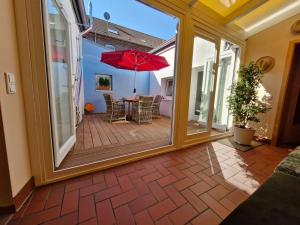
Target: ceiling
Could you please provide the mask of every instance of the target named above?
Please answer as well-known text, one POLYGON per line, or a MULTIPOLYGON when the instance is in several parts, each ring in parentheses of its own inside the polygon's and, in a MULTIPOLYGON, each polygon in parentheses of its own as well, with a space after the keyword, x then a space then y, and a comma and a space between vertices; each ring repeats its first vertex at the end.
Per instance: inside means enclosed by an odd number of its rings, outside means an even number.
POLYGON ((200 7, 204 5, 208 7, 224 18, 225 24, 234 24, 240 27, 245 30, 247 38, 248 37, 265 29, 288 18, 300 13, 300 0, 185 0, 193 7, 200 7))

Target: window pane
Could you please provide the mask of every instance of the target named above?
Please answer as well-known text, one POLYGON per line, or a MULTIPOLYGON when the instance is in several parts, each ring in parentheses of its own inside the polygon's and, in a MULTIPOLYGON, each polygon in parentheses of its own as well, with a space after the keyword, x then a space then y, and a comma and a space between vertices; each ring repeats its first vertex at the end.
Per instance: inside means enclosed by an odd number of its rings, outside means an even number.
POLYGON ((194 40, 192 67, 191 81, 190 88, 189 109, 188 118, 188 135, 206 131, 208 130, 208 125, 210 102, 212 88, 213 76, 213 68, 215 61, 216 52, 215 43, 211 42, 199 37, 195 37, 194 40))
POLYGON ((48 31, 49 35, 50 49, 50 69, 51 73, 50 76, 52 88, 52 93, 53 103, 52 110, 54 110, 56 122, 55 120, 55 128, 57 132, 59 147, 61 147, 72 135, 72 126, 71 99, 70 86, 71 88, 70 72, 69 74, 70 67, 69 62, 70 62, 68 53, 69 49, 68 24, 64 16, 58 8, 54 0, 48 0, 48 16, 49 26, 50 30, 48 31))
POLYGON ((232 123, 232 119, 229 113, 228 105, 227 103, 227 99, 230 94, 230 88, 233 82, 236 77, 236 71, 239 66, 240 47, 222 39, 221 44, 220 58, 219 62, 218 77, 216 89, 214 108, 213 124, 212 128, 219 131, 227 131, 231 127, 232 123))

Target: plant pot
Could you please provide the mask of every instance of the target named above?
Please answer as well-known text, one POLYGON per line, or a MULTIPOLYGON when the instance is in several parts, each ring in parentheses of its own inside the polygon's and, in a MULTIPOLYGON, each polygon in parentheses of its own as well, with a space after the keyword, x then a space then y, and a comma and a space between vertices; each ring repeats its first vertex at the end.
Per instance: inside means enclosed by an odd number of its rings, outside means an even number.
POLYGON ((234 126, 234 141, 239 144, 244 145, 251 145, 251 140, 252 142, 255 132, 255 130, 251 128, 241 128, 237 126, 234 126))

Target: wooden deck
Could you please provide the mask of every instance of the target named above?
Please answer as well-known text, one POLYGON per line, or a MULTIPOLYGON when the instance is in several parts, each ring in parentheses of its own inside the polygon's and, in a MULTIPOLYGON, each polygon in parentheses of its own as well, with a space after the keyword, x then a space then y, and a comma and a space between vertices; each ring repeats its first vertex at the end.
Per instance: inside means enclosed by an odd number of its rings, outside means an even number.
POLYGON ((60 169, 72 167, 107 159, 151 149, 158 147, 165 146, 170 144, 171 120, 163 117, 159 119, 155 119, 152 124, 143 124, 139 125, 136 123, 131 121, 110 123, 103 120, 103 116, 100 114, 95 114, 93 115, 85 115, 81 123, 76 130, 76 144, 66 157, 59 168, 60 169))

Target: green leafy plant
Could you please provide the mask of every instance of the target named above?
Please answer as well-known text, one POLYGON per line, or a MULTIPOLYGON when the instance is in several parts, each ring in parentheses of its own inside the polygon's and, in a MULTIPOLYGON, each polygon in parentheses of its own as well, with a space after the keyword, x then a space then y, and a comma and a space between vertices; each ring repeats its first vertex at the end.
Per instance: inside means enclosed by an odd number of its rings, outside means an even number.
POLYGON ((109 79, 101 77, 100 77, 99 81, 99 85, 101 86, 105 86, 106 87, 110 85, 110 83, 109 79))
POLYGON ((270 108, 266 102, 261 101, 258 97, 258 93, 257 93, 259 85, 263 76, 263 73, 260 67, 255 64, 254 62, 250 62, 248 66, 242 66, 238 72, 239 77, 238 81, 233 84, 231 88, 231 94, 228 98, 229 110, 233 116, 235 120, 236 125, 242 128, 247 128, 250 121, 257 122, 261 120, 256 116, 260 113, 266 113, 270 108))

